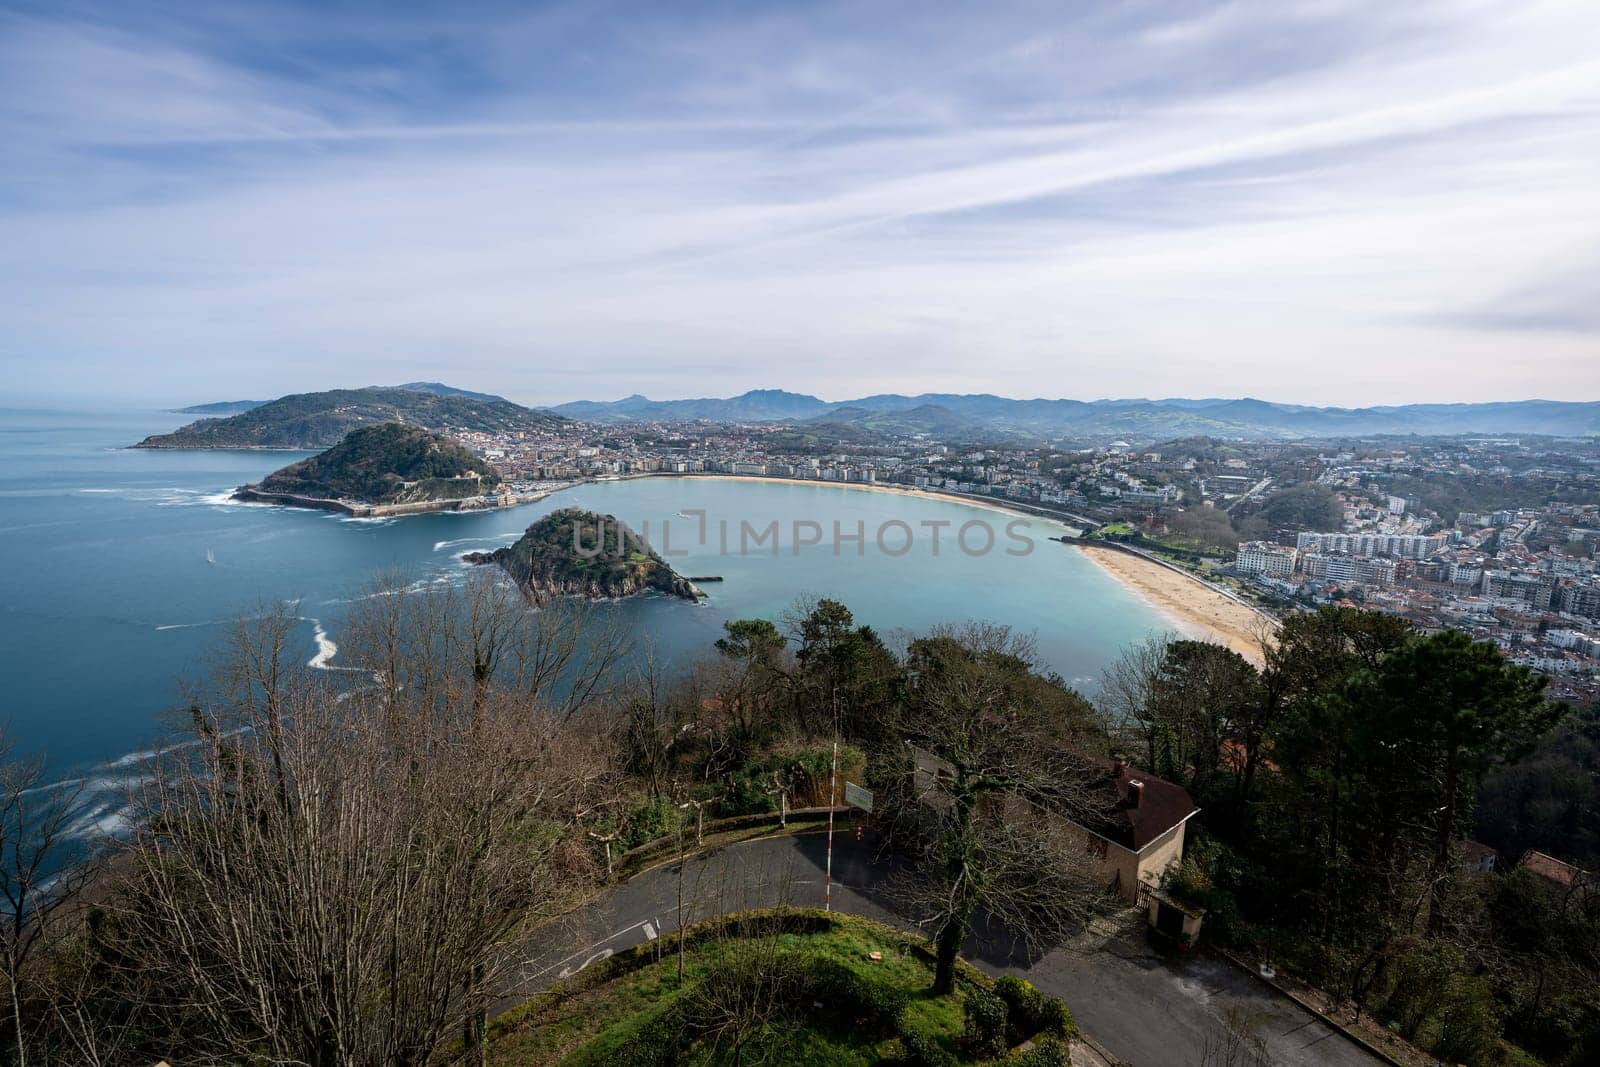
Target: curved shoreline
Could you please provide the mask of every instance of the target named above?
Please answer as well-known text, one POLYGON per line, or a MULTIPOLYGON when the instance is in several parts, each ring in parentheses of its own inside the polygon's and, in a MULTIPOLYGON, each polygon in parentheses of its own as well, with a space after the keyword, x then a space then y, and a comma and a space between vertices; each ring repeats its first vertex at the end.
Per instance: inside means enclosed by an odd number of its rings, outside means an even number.
POLYGON ((1260 610, 1227 596, 1198 577, 1130 552, 1098 544, 1079 542, 1077 547, 1102 570, 1177 624, 1176 628, 1189 637, 1224 645, 1258 666, 1263 664, 1261 641, 1263 628, 1275 628, 1276 620, 1260 610))
POLYGON ((789 484, 884 493, 945 501, 985 510, 1053 523, 1066 529, 1079 529, 1065 518, 1031 511, 999 499, 992 500, 921 487, 889 483, 844 482, 810 479, 712 473, 666 473, 637 475, 615 479, 619 481, 641 478, 736 481, 780 485, 789 484))
MULTIPOLYGON (((1068 541, 1121 586, 1172 623, 1174 628, 1188 637, 1225 645, 1259 666, 1262 662, 1260 628, 1277 626, 1273 617, 1216 589, 1197 576, 1117 548, 1080 540, 1068 541)), ((1077 530, 1065 519, 1030 512, 1001 500, 984 500, 931 489, 887 483, 849 483, 807 479, 718 474, 672 474, 641 474, 614 479, 620 481, 648 478, 697 479, 803 485, 884 493, 945 501, 978 509, 1052 523, 1066 530, 1077 530)))

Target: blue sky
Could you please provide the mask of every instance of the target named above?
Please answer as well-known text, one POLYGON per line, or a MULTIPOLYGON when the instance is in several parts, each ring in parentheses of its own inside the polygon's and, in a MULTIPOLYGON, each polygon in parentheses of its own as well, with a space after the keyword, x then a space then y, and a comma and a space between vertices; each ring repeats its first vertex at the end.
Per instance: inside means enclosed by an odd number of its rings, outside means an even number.
POLYGON ((41 403, 115 395, 130 402, 198 401, 430 378, 540 403, 636 393, 673 398, 779 386, 835 399, 882 391, 979 391, 1028 396, 1252 395, 1297 402, 1351 404, 1519 398, 1600 399, 1600 21, 1592 1, 1280 0, 1268 3, 712 4, 0 3, 0 395, 41 403))

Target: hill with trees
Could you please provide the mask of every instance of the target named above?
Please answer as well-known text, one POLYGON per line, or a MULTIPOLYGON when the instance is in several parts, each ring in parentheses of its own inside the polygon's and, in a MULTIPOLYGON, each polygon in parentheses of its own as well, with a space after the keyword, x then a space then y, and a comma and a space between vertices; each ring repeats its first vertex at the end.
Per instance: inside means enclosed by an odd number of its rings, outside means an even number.
POLYGON ((559 415, 529 409, 499 398, 484 399, 479 395, 444 394, 407 387, 347 389, 289 395, 229 417, 201 419, 172 432, 149 436, 133 447, 156 449, 326 449, 338 443, 347 433, 360 426, 382 422, 403 422, 438 432, 474 432, 495 433, 546 430, 567 421, 559 415))
POLYGON ((701 595, 694 585, 674 571, 638 534, 615 517, 570 507, 548 515, 531 525, 515 543, 488 553, 471 553, 463 558, 469 563, 498 565, 538 604, 556 597, 573 596, 594 599, 613 599, 655 591, 695 601, 701 595))
POLYGON ((384 505, 460 499, 485 494, 500 485, 500 474, 457 442, 443 435, 397 421, 358 427, 328 451, 277 470, 253 488, 256 492, 384 505))

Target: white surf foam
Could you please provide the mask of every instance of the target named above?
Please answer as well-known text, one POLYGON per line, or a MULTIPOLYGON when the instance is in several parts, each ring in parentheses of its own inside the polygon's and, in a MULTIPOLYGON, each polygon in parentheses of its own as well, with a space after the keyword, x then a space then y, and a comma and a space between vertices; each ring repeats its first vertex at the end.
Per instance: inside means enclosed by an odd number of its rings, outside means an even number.
POLYGON ((314 669, 323 670, 329 669, 329 662, 337 655, 338 647, 336 643, 330 639, 319 620, 311 619, 314 630, 313 636, 318 650, 316 654, 308 661, 307 666, 314 669))

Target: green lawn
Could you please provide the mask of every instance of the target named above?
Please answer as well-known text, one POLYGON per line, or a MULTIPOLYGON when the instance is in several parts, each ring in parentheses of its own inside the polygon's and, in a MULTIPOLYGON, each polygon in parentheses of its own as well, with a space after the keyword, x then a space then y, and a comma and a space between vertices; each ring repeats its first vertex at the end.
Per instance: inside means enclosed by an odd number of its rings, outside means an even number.
MULTIPOLYGON (((675 938, 665 938, 615 956, 495 1021, 492 1029, 489 1062, 500 1066, 555 1063, 578 1067, 624 1062, 627 1050, 660 1041, 661 1021, 729 958, 731 938, 696 934, 695 927, 686 948, 684 982, 678 983, 675 938)), ((908 995, 897 1029, 926 1035, 955 1056, 963 1024, 962 997, 968 989, 989 986, 987 979, 963 965, 956 995, 938 998, 926 992, 932 980, 932 965, 919 949, 922 940, 858 917, 804 912, 798 914, 817 932, 774 934, 779 949, 811 959, 829 961, 859 977, 861 986, 893 986, 908 995)), ((780 1020, 767 1030, 764 1063, 847 1065, 876 1063, 901 1053, 901 1039, 882 1027, 828 1024, 829 1010, 817 1011, 808 1003, 798 1016, 780 1020)), ((703 1049, 690 1049, 685 1063, 713 1062, 703 1049)))

